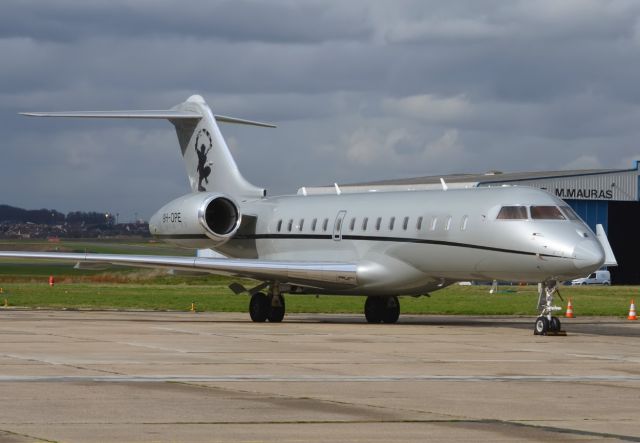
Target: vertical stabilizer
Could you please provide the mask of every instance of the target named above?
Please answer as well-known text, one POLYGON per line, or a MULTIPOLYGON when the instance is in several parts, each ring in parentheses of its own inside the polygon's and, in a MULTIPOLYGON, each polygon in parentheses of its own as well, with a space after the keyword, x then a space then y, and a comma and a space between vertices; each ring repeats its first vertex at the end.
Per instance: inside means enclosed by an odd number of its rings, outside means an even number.
MULTIPOLYGON (((175 126, 181 150, 185 163, 192 192, 221 192, 238 199, 260 198, 265 195, 265 190, 249 183, 241 174, 217 125, 216 118, 209 107, 201 96, 195 95, 172 109, 176 111, 198 114, 200 118, 187 118, 169 119, 175 126)), ((225 121, 253 124, 242 120, 234 121, 228 116, 225 121)))

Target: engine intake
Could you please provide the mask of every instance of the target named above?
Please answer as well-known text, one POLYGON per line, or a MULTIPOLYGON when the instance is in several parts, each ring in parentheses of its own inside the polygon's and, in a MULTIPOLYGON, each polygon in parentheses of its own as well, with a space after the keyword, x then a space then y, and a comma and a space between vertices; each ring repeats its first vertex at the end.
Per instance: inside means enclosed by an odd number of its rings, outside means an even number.
POLYGON ((237 230, 239 226, 241 218, 236 204, 228 198, 221 196, 215 196, 206 200, 201 208, 199 215, 199 220, 203 227, 209 231, 214 237, 225 237, 232 236, 237 230))

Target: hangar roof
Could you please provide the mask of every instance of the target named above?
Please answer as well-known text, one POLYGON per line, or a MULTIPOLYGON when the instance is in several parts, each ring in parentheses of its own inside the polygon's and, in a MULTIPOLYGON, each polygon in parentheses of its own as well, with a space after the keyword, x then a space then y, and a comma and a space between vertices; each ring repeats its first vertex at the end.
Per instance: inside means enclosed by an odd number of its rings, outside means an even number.
POLYGON ((509 185, 520 185, 541 188, 559 197, 566 199, 639 201, 639 188, 640 162, 636 161, 633 169, 598 169, 503 173, 499 171, 492 171, 482 174, 454 174, 418 177, 316 187, 303 187, 298 190, 298 194, 308 195, 341 192, 380 192, 414 190, 442 189, 442 179, 448 188, 464 188, 509 185))
POLYGON ((430 184, 440 184, 441 177, 448 183, 473 183, 477 184, 488 183, 510 182, 514 181, 556 178, 572 176, 580 176, 624 172, 629 170, 609 169, 588 169, 586 170, 575 170, 532 172, 516 172, 504 173, 500 171, 492 171, 482 174, 453 174, 433 176, 427 176, 366 182, 350 184, 340 186, 362 186, 395 185, 430 184))

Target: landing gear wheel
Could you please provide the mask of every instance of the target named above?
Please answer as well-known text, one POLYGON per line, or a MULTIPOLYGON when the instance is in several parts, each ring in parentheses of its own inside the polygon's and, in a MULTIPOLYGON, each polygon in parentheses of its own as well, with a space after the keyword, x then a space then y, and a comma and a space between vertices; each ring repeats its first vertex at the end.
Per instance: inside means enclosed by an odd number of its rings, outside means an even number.
POLYGON ((368 323, 379 323, 383 321, 383 317, 385 304, 384 305, 385 300, 381 297, 368 296, 365 302, 364 313, 366 319, 368 323))
POLYGON ((397 296, 393 296, 388 298, 387 298, 384 304, 384 312, 382 317, 382 321, 388 324, 397 322, 399 318, 400 312, 400 305, 397 296))
POLYGON ((283 295, 274 295, 272 300, 271 300, 269 312, 267 318, 269 322, 282 322, 285 314, 285 303, 283 295))
POLYGON ((558 317, 553 316, 552 318, 551 316, 551 320, 549 323, 549 331, 556 332, 560 331, 561 329, 561 323, 558 317))
POLYGON ((271 308, 269 298, 263 293, 259 292, 254 294, 251 298, 249 308, 250 317, 253 322, 265 322, 269 316, 271 308))
POLYGON ((549 329, 549 320, 545 317, 538 317, 535 323, 534 331, 534 335, 546 335, 546 334, 549 329))

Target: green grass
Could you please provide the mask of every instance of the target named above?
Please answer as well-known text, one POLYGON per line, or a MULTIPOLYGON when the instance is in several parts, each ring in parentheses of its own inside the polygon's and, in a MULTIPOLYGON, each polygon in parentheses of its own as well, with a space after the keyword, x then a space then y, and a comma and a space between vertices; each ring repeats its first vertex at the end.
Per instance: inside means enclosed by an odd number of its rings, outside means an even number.
MULTIPOLYGON (((199 311, 246 312, 249 298, 245 295, 234 295, 226 286, 233 280, 220 277, 213 278, 206 284, 187 284, 183 282, 171 282, 169 276, 166 284, 140 283, 115 284, 111 283, 59 283, 51 289, 45 281, 38 283, 13 282, 5 283, 0 281, 3 291, 2 298, 7 298, 10 306, 41 308, 147 309, 156 310, 188 310, 193 301, 199 311)), ((401 297, 402 313, 423 314, 508 315, 536 315, 537 294, 535 286, 518 287, 515 293, 489 294, 486 286, 463 287, 455 285, 434 293, 429 297, 401 297)), ((640 300, 638 287, 568 287, 561 290, 565 301, 571 296, 576 316, 627 316, 630 298, 636 297, 640 300)), ((362 313, 364 297, 286 295, 287 312, 326 313, 362 313)))
POLYGON ((67 252, 84 252, 118 254, 170 255, 190 256, 195 254, 194 250, 190 249, 180 248, 164 243, 158 242, 151 239, 139 238, 134 238, 125 239, 63 239, 58 242, 51 242, 44 240, 0 240, 0 250, 52 251, 67 252))
MULTIPOLYGON (((0 285, 3 289, 0 299, 0 306, 6 297, 10 306, 53 308, 69 308, 187 310, 194 301, 198 310, 211 311, 246 312, 248 303, 248 295, 234 295, 226 286, 236 279, 205 274, 195 276, 169 275, 165 272, 113 266, 103 271, 73 269, 71 264, 51 261, 35 262, 7 259, 0 261, 0 285), (54 275, 58 283, 51 289, 47 283, 49 275, 54 275)), ((428 297, 401 297, 401 313, 426 314, 508 315, 536 315, 537 291, 535 286, 513 286, 500 288, 515 291, 489 294, 489 286, 463 286, 453 285, 428 297)), ((40 251, 44 250, 85 251, 91 252, 178 255, 193 255, 193 251, 139 239, 111 240, 66 240, 56 243, 41 241, 0 241, 0 249, 8 249, 40 251)), ((574 311, 577 316, 588 315, 627 316, 631 298, 640 299, 640 288, 623 286, 603 287, 562 287, 561 292, 566 302, 557 301, 565 307, 568 296, 573 299, 574 311)), ((362 313, 365 297, 286 295, 287 312, 328 313, 362 313)), ((245 281, 245 286, 252 287, 252 281, 245 281)))

